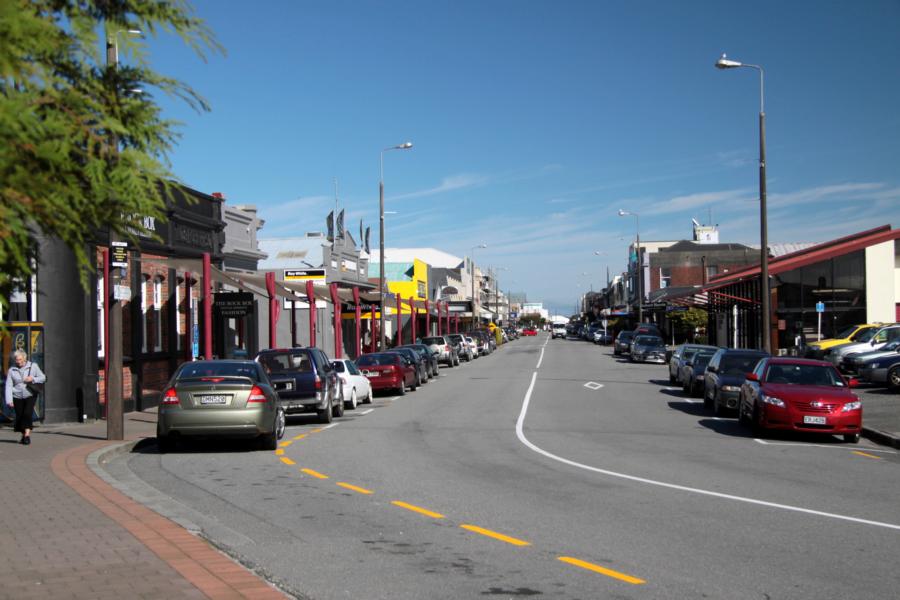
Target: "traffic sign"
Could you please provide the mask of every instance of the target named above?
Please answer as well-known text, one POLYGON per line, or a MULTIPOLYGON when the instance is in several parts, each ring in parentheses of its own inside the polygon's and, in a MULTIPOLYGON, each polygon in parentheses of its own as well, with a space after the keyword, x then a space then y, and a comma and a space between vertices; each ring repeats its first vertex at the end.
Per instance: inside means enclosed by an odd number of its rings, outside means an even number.
POLYGON ((825 306, 824 302, 820 301, 816 303, 815 308, 817 313, 821 313, 825 312, 825 306))

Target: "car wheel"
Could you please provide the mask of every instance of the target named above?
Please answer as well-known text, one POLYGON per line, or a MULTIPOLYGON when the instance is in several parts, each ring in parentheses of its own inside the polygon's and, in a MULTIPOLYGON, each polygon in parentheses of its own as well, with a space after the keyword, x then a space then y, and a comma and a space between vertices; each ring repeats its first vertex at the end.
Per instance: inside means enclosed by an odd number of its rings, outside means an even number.
POLYGON ((721 417, 725 416, 726 409, 721 403, 719 397, 718 392, 716 392, 712 402, 714 415, 717 417, 721 417))
MULTIPOLYGON (((342 417, 344 413, 344 402, 339 399, 339 401, 333 404, 332 409, 332 413, 334 417, 342 417)), ((340 396, 343 397, 343 391, 340 396)))
POLYGON ((357 408, 357 397, 356 390, 354 387, 351 391, 350 401, 345 402, 345 408, 348 408, 352 410, 357 408))
POLYGON ((670 372, 669 377, 669 384, 672 385, 676 383, 676 379, 670 372))
POLYGON ((461 364, 458 355, 455 361, 455 365, 458 366, 461 364))
POLYGON ((282 439, 285 433, 286 429, 286 415, 283 408, 277 408, 275 424, 276 437, 278 440, 282 439))
POLYGON ((887 378, 887 383, 888 389, 894 392, 900 391, 900 366, 894 366, 889 372, 887 378))
POLYGON ((741 425, 745 426, 749 426, 750 422, 744 409, 743 401, 739 399, 738 408, 738 420, 741 425))
POLYGON ((416 391, 419 385, 418 380, 418 374, 416 374, 416 376, 413 382, 410 386, 410 391, 416 391))
POLYGON ((704 386, 703 399, 704 409, 709 409, 714 408, 714 404, 715 400, 714 398, 710 398, 704 386))
POLYGON ((854 434, 843 434, 843 442, 850 444, 857 444, 860 440, 860 436, 859 432, 854 434))
POLYGON ((765 433, 765 428, 762 424, 762 414, 755 404, 751 416, 751 423, 753 432, 756 437, 764 437, 765 433))
POLYGON ((406 393, 406 389, 405 380, 401 380, 401 385, 398 389, 398 390, 397 394, 400 396, 404 396, 406 393))
POLYGON ((368 394, 367 397, 362 400, 363 405, 364 404, 371 404, 372 402, 372 393, 371 386, 368 394))
MULTIPOLYGON (((614 350, 614 356, 618 356, 620 355, 620 351, 616 350, 614 350)), ((671 375, 670 378, 671 380, 671 375)))
POLYGON ((330 396, 327 403, 325 408, 321 410, 317 410, 317 416, 320 423, 326 424, 331 423, 333 418, 332 409, 332 402, 330 396))

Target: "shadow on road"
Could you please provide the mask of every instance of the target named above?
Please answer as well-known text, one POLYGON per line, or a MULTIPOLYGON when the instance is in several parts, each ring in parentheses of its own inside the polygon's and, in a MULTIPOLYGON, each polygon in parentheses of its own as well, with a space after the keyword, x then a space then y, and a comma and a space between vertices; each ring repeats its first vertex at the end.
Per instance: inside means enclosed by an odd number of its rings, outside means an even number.
POLYGON ((682 400, 683 401, 670 401, 667 403, 670 408, 694 416, 707 416, 708 414, 702 403, 693 403, 682 400))
POLYGON ((666 379, 667 380, 657 379, 651 379, 647 381, 649 383, 662 386, 672 386, 675 385, 671 383, 666 379))
POLYGON ((733 437, 750 438, 755 437, 749 428, 743 426, 735 419, 730 419, 718 420, 709 418, 699 419, 698 424, 717 433, 733 437))
POLYGON ((659 390, 660 393, 668 396, 680 398, 686 398, 681 388, 680 387, 677 389, 668 389, 664 388, 659 390))

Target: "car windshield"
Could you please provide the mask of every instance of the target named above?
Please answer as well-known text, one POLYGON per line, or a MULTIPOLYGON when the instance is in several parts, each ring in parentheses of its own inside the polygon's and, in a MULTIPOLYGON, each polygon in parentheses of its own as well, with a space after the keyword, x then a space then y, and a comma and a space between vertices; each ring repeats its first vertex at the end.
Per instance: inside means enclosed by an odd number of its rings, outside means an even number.
POLYGON ((722 358, 719 369, 723 374, 741 376, 752 371, 761 357, 760 355, 744 355, 737 354, 733 355, 726 355, 722 358))
POLYGON ((335 361, 333 364, 334 369, 338 372, 341 373, 345 372, 345 366, 343 362, 341 361, 335 361))
POLYGON ((853 341, 861 343, 868 342, 873 338, 878 331, 879 330, 874 327, 862 331, 855 337, 853 341))
POLYGON ((398 355, 394 354, 382 353, 384 354, 372 354, 364 355, 357 359, 357 364, 359 367, 392 365, 396 364, 400 358, 398 355))
POLYGON ((682 354, 682 361, 686 362, 690 361, 698 351, 698 349, 685 349, 682 354))
POLYGON ((843 387, 844 383, 833 367, 821 365, 793 364, 774 364, 769 366, 765 379, 766 383, 781 384, 838 387, 843 387))
POLYGON ((259 380, 259 375, 258 370, 255 364, 227 362, 195 362, 193 363, 186 363, 179 372, 176 380, 193 379, 211 377, 248 377, 254 382, 259 380))
POLYGON ((656 336, 642 335, 638 335, 634 341, 636 345, 651 346, 660 346, 664 344, 661 338, 656 336))
POLYGON ((851 326, 841 331, 834 336, 834 339, 854 339, 865 329, 861 329, 855 337, 853 334, 857 330, 857 326, 851 326))
POLYGON ((432 344, 441 345, 445 344, 445 340, 441 337, 427 337, 423 339, 423 343, 427 344, 432 345, 432 344))
POLYGON ((269 374, 274 374, 281 372, 312 372, 312 363, 308 354, 304 353, 290 353, 286 352, 277 354, 264 354, 260 356, 259 361, 269 374))
POLYGON ((634 335, 633 332, 622 332, 621 334, 620 332, 618 339, 621 341, 627 341, 631 339, 634 335))
POLYGON ((694 366, 702 365, 704 366, 708 364, 713 356, 715 355, 716 351, 701 350, 696 353, 693 359, 694 366))

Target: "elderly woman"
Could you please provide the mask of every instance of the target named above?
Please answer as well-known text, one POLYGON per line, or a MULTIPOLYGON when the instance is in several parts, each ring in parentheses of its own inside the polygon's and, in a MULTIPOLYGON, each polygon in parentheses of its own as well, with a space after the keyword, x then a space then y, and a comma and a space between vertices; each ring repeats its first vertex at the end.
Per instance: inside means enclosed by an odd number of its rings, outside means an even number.
POLYGON ((22 433, 21 444, 27 445, 31 443, 32 417, 37 396, 38 395, 28 388, 28 383, 43 384, 46 380, 46 376, 37 365, 27 360, 27 354, 21 350, 16 350, 14 354, 15 366, 10 367, 7 373, 5 387, 5 401, 7 406, 14 406, 15 412, 15 431, 22 433))

